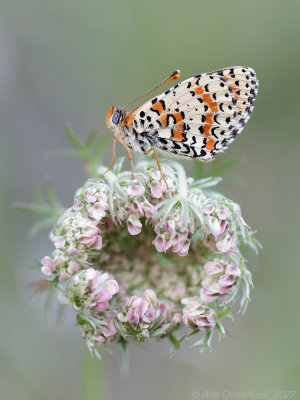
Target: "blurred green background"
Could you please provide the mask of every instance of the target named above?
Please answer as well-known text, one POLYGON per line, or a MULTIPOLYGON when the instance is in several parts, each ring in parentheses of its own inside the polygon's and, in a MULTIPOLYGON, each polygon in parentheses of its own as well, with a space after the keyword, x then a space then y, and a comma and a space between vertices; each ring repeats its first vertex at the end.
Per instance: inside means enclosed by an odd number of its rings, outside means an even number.
POLYGON ((243 132, 224 154, 217 156, 221 162, 239 157, 242 161, 234 172, 240 177, 236 183, 224 181, 222 188, 241 205, 246 221, 257 230, 264 249, 251 266, 255 286, 246 315, 237 315, 234 325, 229 323, 230 336, 220 342, 214 341, 213 350, 201 356, 195 351, 186 348, 169 357, 169 342, 153 343, 145 348, 130 346, 130 373, 127 379, 121 378, 117 354, 105 358, 100 370, 95 366, 94 371, 101 385, 101 394, 93 399, 189 399, 204 398, 206 392, 267 392, 267 398, 272 398, 276 390, 297 391, 295 398, 300 398, 299 366, 299 158, 300 134, 299 129, 300 1, 255 0, 175 1, 31 0, 3 0, 0 4, 0 175, 1 182, 0 295, 1 332, 0 343, 0 399, 88 399, 84 391, 84 362, 88 363, 83 342, 74 323, 73 315, 66 313, 58 326, 53 317, 45 313, 41 296, 33 299, 26 285, 32 278, 28 268, 37 259, 50 252, 52 247, 44 233, 33 239, 25 239, 33 217, 13 210, 10 205, 14 200, 31 201, 31 181, 36 180, 43 184, 45 177, 51 176, 64 205, 71 204, 75 189, 83 183, 85 176, 80 162, 62 159, 46 159, 43 154, 50 149, 69 147, 63 132, 65 122, 69 121, 83 139, 96 126, 103 134, 107 131, 104 121, 106 110, 112 104, 122 105, 150 88, 176 68, 181 68, 183 80, 193 75, 231 65, 246 65, 254 68, 261 83, 253 115, 243 132))

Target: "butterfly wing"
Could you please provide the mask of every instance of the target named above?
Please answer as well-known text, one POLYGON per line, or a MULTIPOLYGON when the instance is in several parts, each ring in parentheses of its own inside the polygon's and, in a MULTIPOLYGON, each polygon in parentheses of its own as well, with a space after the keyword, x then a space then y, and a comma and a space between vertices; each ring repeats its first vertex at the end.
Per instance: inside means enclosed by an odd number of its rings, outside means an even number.
POLYGON ((132 112, 127 118, 127 126, 135 130, 137 135, 141 134, 147 137, 152 144, 161 151, 192 158, 199 158, 206 161, 214 158, 215 154, 224 150, 242 130, 253 109, 253 105, 258 89, 258 83, 254 70, 246 67, 231 67, 189 78, 156 97, 150 100, 132 112))

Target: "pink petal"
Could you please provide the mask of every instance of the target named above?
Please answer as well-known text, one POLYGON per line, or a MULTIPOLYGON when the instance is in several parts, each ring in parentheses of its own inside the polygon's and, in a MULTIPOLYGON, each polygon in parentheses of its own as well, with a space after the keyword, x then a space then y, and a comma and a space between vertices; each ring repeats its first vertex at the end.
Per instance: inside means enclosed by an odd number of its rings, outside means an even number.
POLYGON ((144 202, 143 207, 145 214, 145 216, 148 218, 152 218, 157 214, 157 210, 156 207, 149 203, 145 203, 144 202))
POLYGON ((152 184, 150 190, 151 188, 151 193, 152 197, 157 198, 161 198, 162 196, 163 191, 162 184, 161 184, 157 182, 156 182, 152 184))
POLYGON ((65 239, 61 236, 56 236, 54 239, 54 244, 57 249, 62 248, 65 246, 65 239))
POLYGON ((138 220, 128 220, 127 222, 127 226, 128 230, 131 235, 136 235, 140 233, 142 228, 142 225, 140 221, 138 220))
POLYGON ((155 245, 156 249, 158 252, 162 252, 165 251, 165 247, 166 247, 165 243, 165 239, 160 235, 158 235, 154 240, 152 243, 155 245))
POLYGON ((99 302, 105 302, 111 300, 111 299, 113 296, 113 294, 110 289, 106 288, 104 288, 98 293, 96 297, 99 302))
POLYGON ((130 185, 127 190, 128 195, 131 196, 139 196, 144 194, 144 187, 137 185, 130 185))
POLYGON ((69 263, 67 270, 68 272, 72 274, 78 271, 79 269, 79 264, 73 260, 72 259, 69 263))
POLYGON ((95 309, 95 310, 100 311, 101 311, 105 310, 109 308, 109 306, 108 302, 100 302, 96 304, 95 309))
POLYGON ((46 266, 42 266, 41 269, 42 273, 44 273, 46 275, 52 275, 53 273, 53 271, 46 266))
POLYGON ((240 277, 241 275, 241 273, 240 269, 236 266, 232 265, 228 265, 226 269, 226 273, 227 273, 231 275, 235 275, 233 276, 240 277))
POLYGON ((59 278, 59 281, 64 281, 68 279, 67 275, 64 273, 62 273, 59 278))
POLYGON ((220 273, 223 272, 223 267, 220 263, 214 262, 207 262, 204 266, 204 268, 207 274, 210 275, 215 275, 220 273))
POLYGON ((49 270, 50 270, 54 271, 55 269, 56 263, 58 262, 56 262, 49 257, 50 256, 45 256, 41 261, 42 265, 43 265, 49 268, 49 270))
POLYGON ((100 250, 102 247, 102 237, 99 235, 97 235, 96 239, 92 247, 94 249, 100 250))

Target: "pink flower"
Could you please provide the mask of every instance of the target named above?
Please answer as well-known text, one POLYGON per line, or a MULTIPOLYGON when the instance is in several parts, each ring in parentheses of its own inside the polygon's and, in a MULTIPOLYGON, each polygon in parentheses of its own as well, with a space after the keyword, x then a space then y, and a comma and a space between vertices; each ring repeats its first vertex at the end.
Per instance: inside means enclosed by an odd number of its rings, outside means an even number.
POLYGON ((224 207, 220 207, 216 212, 217 215, 219 219, 224 220, 229 219, 230 217, 230 215, 229 211, 225 208, 224 207))
POLYGON ((143 293, 143 297, 132 296, 132 297, 125 299, 125 304, 128 309, 126 316, 128 321, 132 324, 137 325, 142 322, 148 323, 148 324, 152 322, 155 317, 156 313, 156 308, 157 300, 154 291, 148 289, 143 293))
POLYGON ((161 198, 163 194, 165 191, 165 186, 166 186, 164 181, 160 182, 162 183, 158 182, 153 182, 150 188, 151 194, 154 198, 161 198))
POLYGON ((64 248, 65 244, 65 240, 63 236, 55 236, 54 239, 54 244, 57 249, 64 248))
POLYGON ((240 277, 241 276, 241 272, 239 268, 237 266, 233 265, 228 265, 226 268, 226 273, 229 274, 233 275, 237 277, 240 277))
POLYGON ((227 234, 221 238, 221 239, 217 241, 216 246, 217 250, 223 253, 225 253, 229 251, 231 249, 233 241, 232 237, 228 234, 227 234))
POLYGON ((100 250, 102 247, 102 238, 99 234, 101 230, 94 225, 90 224, 91 225, 87 225, 82 229, 82 233, 79 239, 79 243, 85 244, 89 247, 100 250))
POLYGON ((157 210, 155 206, 148 202, 144 202, 142 205, 145 215, 148 218, 153 218, 157 214, 157 210))
POLYGON ((97 202, 96 202, 89 211, 93 218, 97 220, 99 220, 103 218, 106 214, 106 209, 107 211, 108 206, 101 204, 103 203, 97 202))
POLYGON ((68 278, 68 277, 65 273, 61 273, 59 277, 59 281, 62 282, 67 280, 68 278))
POLYGON ((95 334, 94 338, 97 342, 102 343, 106 342, 107 341, 113 341, 117 332, 116 328, 113 324, 112 318, 106 317, 106 320, 103 321, 103 326, 95 332, 95 334))
POLYGON ((174 220, 168 220, 165 225, 165 231, 172 236, 174 236, 176 233, 176 225, 174 220))
POLYGON ((127 189, 127 191, 128 195, 132 197, 135 196, 140 196, 144 194, 144 190, 145 190, 143 186, 137 185, 130 185, 127 189))
POLYGON ((95 197, 96 189, 91 189, 87 192, 86 196, 88 200, 90 203, 94 203, 97 199, 96 195, 95 197))
POLYGON ((202 283, 203 287, 200 292, 202 301, 206 302, 210 302, 215 300, 221 296, 229 292, 240 276, 241 272, 239 268, 233 265, 225 263, 225 265, 215 262, 209 262, 205 264, 204 268, 207 274, 207 278, 203 279, 202 283))
POLYGON ((167 243, 164 236, 162 235, 157 235, 157 236, 152 243, 155 245, 157 251, 160 252, 165 252, 167 248, 167 243))
POLYGON ((142 225, 138 218, 133 216, 130 216, 127 221, 127 226, 128 230, 131 235, 137 235, 141 232, 142 228, 142 225))
POLYGON ((232 287, 240 276, 241 272, 239 268, 233 265, 228 265, 226 269, 226 273, 222 275, 219 279, 219 286, 220 286, 219 290, 221 294, 226 294, 232 287))
POLYGON ((79 264, 73 260, 72 259, 69 263, 67 270, 70 274, 75 274, 73 273, 78 272, 79 268, 79 264))
POLYGON ((56 266, 58 262, 58 260, 54 260, 49 257, 50 256, 45 256, 41 261, 42 265, 41 270, 45 275, 51 275, 55 272, 56 266))
POLYGON ((188 253, 190 245, 190 240, 186 240, 182 242, 181 241, 181 245, 179 250, 177 250, 177 254, 180 256, 186 256, 188 253))
POLYGON ((203 288, 200 295, 203 302, 207 302, 208 303, 213 301, 220 297, 220 287, 218 283, 216 282, 215 282, 210 285, 206 287, 203 288))
POLYGON ((89 293, 93 307, 98 311, 102 311, 108 309, 109 305, 108 303, 117 292, 118 294, 119 288, 118 283, 114 280, 108 278, 108 273, 102 273, 90 267, 86 272, 86 277, 88 284, 90 288, 89 293))
POLYGON ((95 240, 92 246, 90 246, 94 249, 100 250, 102 247, 102 237, 99 235, 98 234, 95 238, 95 240))
POLYGON ((214 206, 205 206, 203 209, 204 213, 208 215, 212 214, 215 208, 214 206))
POLYGON ((183 313, 182 320, 185 325, 192 328, 197 328, 201 331, 206 331, 211 329, 215 326, 216 316, 215 312, 209 307, 195 301, 190 301, 186 307, 184 308, 183 313))
POLYGON ((215 275, 222 273, 224 268, 220 263, 216 262, 207 262, 204 266, 204 268, 207 274, 212 276, 215 275))
POLYGON ((75 203, 72 208, 73 208, 73 210, 77 211, 83 208, 84 204, 83 206, 83 203, 79 202, 77 203, 75 203))
POLYGON ((217 237, 221 234, 222 230, 220 223, 220 221, 216 218, 212 216, 209 216, 207 219, 207 224, 210 231, 213 236, 217 237))

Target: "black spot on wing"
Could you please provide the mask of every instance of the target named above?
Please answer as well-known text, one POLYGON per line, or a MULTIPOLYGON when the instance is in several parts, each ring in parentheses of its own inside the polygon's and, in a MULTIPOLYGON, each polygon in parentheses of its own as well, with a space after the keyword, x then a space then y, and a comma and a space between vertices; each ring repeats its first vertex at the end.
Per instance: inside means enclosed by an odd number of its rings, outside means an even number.
POLYGON ((187 150, 185 151, 181 151, 183 155, 184 154, 189 154, 190 152, 190 146, 184 143, 182 146, 187 150))

